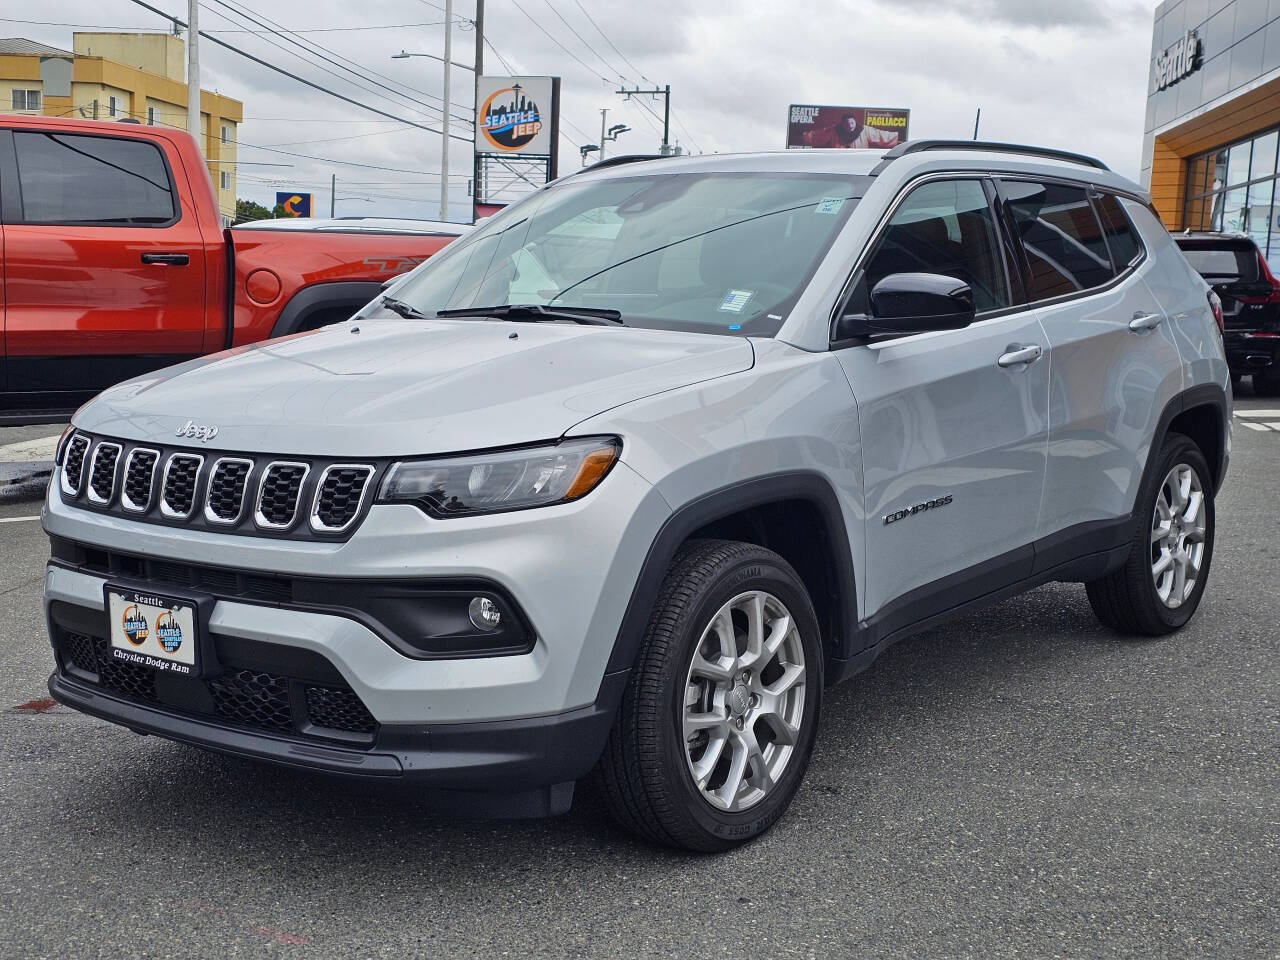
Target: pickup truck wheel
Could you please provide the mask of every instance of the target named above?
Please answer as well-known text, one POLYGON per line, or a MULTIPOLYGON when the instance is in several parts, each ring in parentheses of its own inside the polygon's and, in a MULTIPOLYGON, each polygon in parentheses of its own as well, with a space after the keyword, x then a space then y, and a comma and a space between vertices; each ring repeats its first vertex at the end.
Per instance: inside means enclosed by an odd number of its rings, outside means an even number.
POLYGON ((1206 585, 1214 541, 1215 510, 1209 470, 1198 445, 1181 434, 1169 434, 1139 501, 1138 519, 1130 553, 1123 567, 1085 586, 1095 614, 1106 625, 1123 633, 1158 636, 1173 632, 1189 621, 1197 608, 1206 585))
POLYGON ((623 826, 657 843, 702 852, 725 851, 764 832, 785 812, 803 777, 815 739, 823 682, 822 652, 816 615, 802 581, 782 557, 755 544, 710 540, 692 542, 677 555, 660 591, 596 777, 612 814, 623 826))

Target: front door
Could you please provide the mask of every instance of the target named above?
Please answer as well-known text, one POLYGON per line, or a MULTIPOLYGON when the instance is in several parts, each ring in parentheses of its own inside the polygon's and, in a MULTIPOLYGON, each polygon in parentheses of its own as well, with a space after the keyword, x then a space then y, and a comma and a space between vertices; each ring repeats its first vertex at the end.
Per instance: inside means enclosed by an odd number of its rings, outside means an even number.
POLYGON ((6 204, 4 289, 6 308, 5 333, 9 392, 45 394, 51 405, 58 405, 57 393, 88 394, 133 375, 200 354, 206 349, 204 240, 193 210, 184 210, 175 179, 157 145, 144 139, 25 130, 14 131, 8 151, 20 190, 20 204, 6 204))
POLYGON ((855 282, 854 300, 866 303, 867 292, 881 279, 893 273, 922 272, 952 276, 968 284, 974 292, 978 320, 966 329, 904 336, 845 347, 837 353, 857 399, 863 446, 866 538, 864 615, 883 632, 944 611, 1029 574, 1045 469, 1049 370, 1040 353, 1048 343, 1035 313, 1012 305, 1010 276, 983 180, 975 178, 929 181, 913 189, 898 207, 855 282))

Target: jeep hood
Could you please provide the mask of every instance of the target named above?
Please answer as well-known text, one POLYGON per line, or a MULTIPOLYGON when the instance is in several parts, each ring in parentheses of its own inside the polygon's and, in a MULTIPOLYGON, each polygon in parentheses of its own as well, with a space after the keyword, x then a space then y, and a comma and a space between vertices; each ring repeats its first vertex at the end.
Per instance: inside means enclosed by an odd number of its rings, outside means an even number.
POLYGON ((554 439, 577 423, 613 407, 671 389, 750 369, 755 355, 748 340, 736 337, 643 329, 477 320, 434 321, 367 318, 187 362, 110 388, 75 415, 77 428, 132 440, 199 446, 199 440, 175 438, 187 422, 219 429, 209 449, 347 457, 391 457, 452 452, 554 439))

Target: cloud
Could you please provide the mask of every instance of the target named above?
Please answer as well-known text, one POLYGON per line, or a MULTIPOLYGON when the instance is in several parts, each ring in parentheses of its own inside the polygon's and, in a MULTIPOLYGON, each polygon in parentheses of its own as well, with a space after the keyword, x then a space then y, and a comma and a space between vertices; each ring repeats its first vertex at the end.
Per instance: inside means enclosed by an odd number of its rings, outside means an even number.
MULTIPOLYGON (((698 4, 669 0, 518 0, 546 34, 510 0, 488 4, 485 30, 491 43, 518 72, 562 76, 561 171, 578 167, 577 146, 598 140, 601 115, 632 128, 609 151, 652 152, 659 147, 662 101, 617 96, 618 83, 672 85, 673 139, 696 152, 781 149, 789 103, 839 103, 909 107, 913 138, 970 136, 977 107, 981 107, 983 137, 1072 148, 1099 155, 1121 173, 1137 176, 1154 0, 816 0, 715 0, 698 4)), ((337 174, 339 197, 338 213, 435 217, 439 203, 440 137, 425 131, 394 125, 207 43, 202 48, 204 83, 244 102, 239 193, 265 203, 279 189, 312 190, 319 208, 327 211, 330 174, 337 174), (262 147, 320 158, 294 157, 262 147), (371 170, 351 163, 406 171, 371 170)), ((443 69, 432 59, 391 60, 400 48, 439 54, 444 36, 437 4, 404 0, 364 0, 357 6, 301 0, 236 0, 241 5, 295 29, 358 27, 363 29, 303 34, 304 41, 323 45, 328 63, 282 39, 250 33, 217 34, 229 43, 389 113, 436 126, 443 69), (406 23, 432 24, 388 30, 362 28, 406 23)), ((125 1, 45 0, 41 20, 165 29, 165 21, 125 1)), ((470 145, 455 142, 450 147, 453 216, 467 213, 470 145)), ((0 27, 53 45, 70 46, 71 28, 0 23, 0 27)), ((215 3, 200 18, 205 30, 245 29, 246 24, 215 3)), ((455 69, 453 99, 470 114, 471 73, 455 69)), ((453 58, 470 64, 475 33, 454 29, 453 58)), ((486 73, 505 72, 493 50, 485 48, 486 73)), ((185 19, 182 0, 150 0, 185 19)), ((456 0, 457 13, 470 17, 473 0, 456 0)))

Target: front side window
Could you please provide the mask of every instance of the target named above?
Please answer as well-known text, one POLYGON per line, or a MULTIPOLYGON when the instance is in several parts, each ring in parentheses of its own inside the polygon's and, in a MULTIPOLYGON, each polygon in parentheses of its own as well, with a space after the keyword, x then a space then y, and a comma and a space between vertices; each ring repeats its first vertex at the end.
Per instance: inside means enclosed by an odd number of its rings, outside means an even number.
POLYGON ((913 190, 898 208, 867 263, 855 294, 855 310, 867 311, 870 292, 887 276, 899 273, 929 273, 956 278, 969 285, 973 294, 977 313, 1008 307, 1011 301, 994 220, 982 183, 975 179, 929 182, 913 190))
POLYGON ((870 181, 869 177, 803 173, 669 173, 609 178, 557 185, 507 209, 430 261, 428 266, 397 289, 394 297, 429 316, 442 309, 521 304, 618 310, 628 326, 765 336, 774 335, 870 181))
POLYGON ((1021 181, 1003 181, 1002 187, 1015 228, 1020 235, 1030 271, 1028 293, 1031 300, 1042 300, 1095 288, 1108 283, 1114 276, 1102 230, 1084 188, 1061 184, 1021 181))
POLYGON ((14 140, 23 205, 23 220, 28 223, 69 223, 115 225, 143 225, 168 223, 176 216, 168 173, 160 151, 150 143, 120 138, 52 133, 14 132, 14 140))

